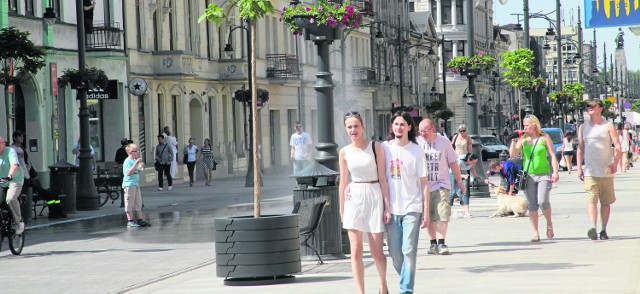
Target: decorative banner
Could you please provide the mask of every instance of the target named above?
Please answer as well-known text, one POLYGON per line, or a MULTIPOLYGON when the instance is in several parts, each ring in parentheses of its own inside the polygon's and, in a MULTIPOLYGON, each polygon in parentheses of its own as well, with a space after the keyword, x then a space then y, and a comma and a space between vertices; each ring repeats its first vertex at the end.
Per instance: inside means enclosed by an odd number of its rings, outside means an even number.
POLYGON ((635 25, 640 25, 640 1, 636 0, 584 0, 585 14, 585 20, 586 28, 620 27, 635 25))

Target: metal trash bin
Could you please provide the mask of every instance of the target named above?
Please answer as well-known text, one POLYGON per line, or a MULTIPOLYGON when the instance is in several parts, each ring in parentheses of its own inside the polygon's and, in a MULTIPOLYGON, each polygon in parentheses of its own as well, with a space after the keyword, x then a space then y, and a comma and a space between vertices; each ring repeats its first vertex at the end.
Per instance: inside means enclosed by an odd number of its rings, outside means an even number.
MULTIPOLYGON (((323 259, 331 259, 346 258, 344 254, 342 232, 342 226, 339 213, 339 199, 338 190, 336 184, 336 177, 340 174, 314 161, 303 169, 290 176, 296 178, 298 186, 294 188, 293 200, 294 204, 298 201, 322 196, 326 196, 330 199, 325 208, 313 242, 323 259)), ((301 246, 301 254, 305 259, 314 260, 316 257, 312 249, 301 246)))
POLYGON ((66 195, 66 197, 61 197, 61 207, 65 213, 76 213, 76 174, 78 170, 78 167, 63 160, 62 160, 53 165, 49 166, 50 172, 50 179, 51 185, 50 190, 57 195, 66 195))
POLYGON ((26 184, 28 180, 25 180, 21 193, 20 197, 24 196, 24 202, 21 206, 21 214, 24 219, 30 219, 36 215, 32 215, 33 213, 32 188, 26 184))

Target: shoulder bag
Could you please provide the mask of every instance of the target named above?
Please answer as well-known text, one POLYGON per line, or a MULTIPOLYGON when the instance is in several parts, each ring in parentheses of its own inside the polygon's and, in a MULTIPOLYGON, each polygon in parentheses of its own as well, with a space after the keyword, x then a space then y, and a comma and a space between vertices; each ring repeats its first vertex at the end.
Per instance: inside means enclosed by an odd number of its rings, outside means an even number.
MULTIPOLYGON (((154 164, 154 167, 156 171, 160 171, 162 169, 162 165, 160 161, 158 160, 156 160, 154 164)), ((160 158, 161 157, 167 145, 166 143, 162 150, 160 154, 160 158)))
POLYGON ((455 133, 457 134, 454 134, 452 141, 452 144, 451 144, 454 150, 456 149, 455 143, 459 135, 460 134, 455 133))
POLYGON ((531 152, 528 164, 526 169, 522 169, 518 171, 517 178, 517 183, 516 185, 518 189, 524 191, 527 185, 527 180, 529 176, 529 174, 527 171, 531 164, 532 157, 535 150, 535 148, 540 138, 538 138, 534 144, 531 152))

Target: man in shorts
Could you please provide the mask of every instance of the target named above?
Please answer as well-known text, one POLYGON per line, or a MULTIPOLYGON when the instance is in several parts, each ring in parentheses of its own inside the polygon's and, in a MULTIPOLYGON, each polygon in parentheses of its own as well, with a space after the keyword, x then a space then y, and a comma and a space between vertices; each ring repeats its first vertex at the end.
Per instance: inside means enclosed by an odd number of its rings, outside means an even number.
POLYGON ((583 181, 588 198, 588 214, 590 225, 587 235, 591 240, 608 240, 606 229, 610 214, 610 205, 616 201, 613 178, 621 158, 621 147, 616 129, 613 124, 602 117, 603 105, 601 100, 591 100, 586 108, 591 119, 579 127, 578 134, 577 169, 579 178, 583 181), (600 200, 601 229, 598 237, 596 228, 597 218, 597 204, 600 200), (612 154, 611 143, 616 151, 612 154))
POLYGON ((449 200, 451 186, 449 174, 450 167, 456 182, 464 194, 465 188, 462 180, 458 163, 458 157, 450 142, 447 138, 437 134, 434 126, 434 122, 430 119, 423 119, 419 125, 419 132, 418 143, 422 148, 425 154, 427 165, 427 175, 429 186, 429 206, 430 222, 427 230, 430 240, 430 247, 427 254, 436 254, 449 255, 449 250, 445 242, 446 233, 451 214, 451 206, 449 200))

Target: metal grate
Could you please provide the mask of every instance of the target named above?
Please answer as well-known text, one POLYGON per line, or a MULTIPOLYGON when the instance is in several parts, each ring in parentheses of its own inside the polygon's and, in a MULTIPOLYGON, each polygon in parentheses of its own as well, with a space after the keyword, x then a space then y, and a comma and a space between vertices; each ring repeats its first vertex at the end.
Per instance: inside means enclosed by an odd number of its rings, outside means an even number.
POLYGON ((299 64, 299 60, 296 55, 278 54, 266 54, 267 66, 267 78, 300 78, 301 72, 299 64))
POLYGON ((376 85, 377 84, 376 73, 376 69, 371 67, 354 67, 353 82, 355 85, 366 86, 376 85))
POLYGON ((123 50, 122 39, 123 33, 120 27, 118 22, 111 24, 100 24, 94 25, 93 34, 87 34, 86 47, 87 50, 106 49, 114 49, 123 50))

